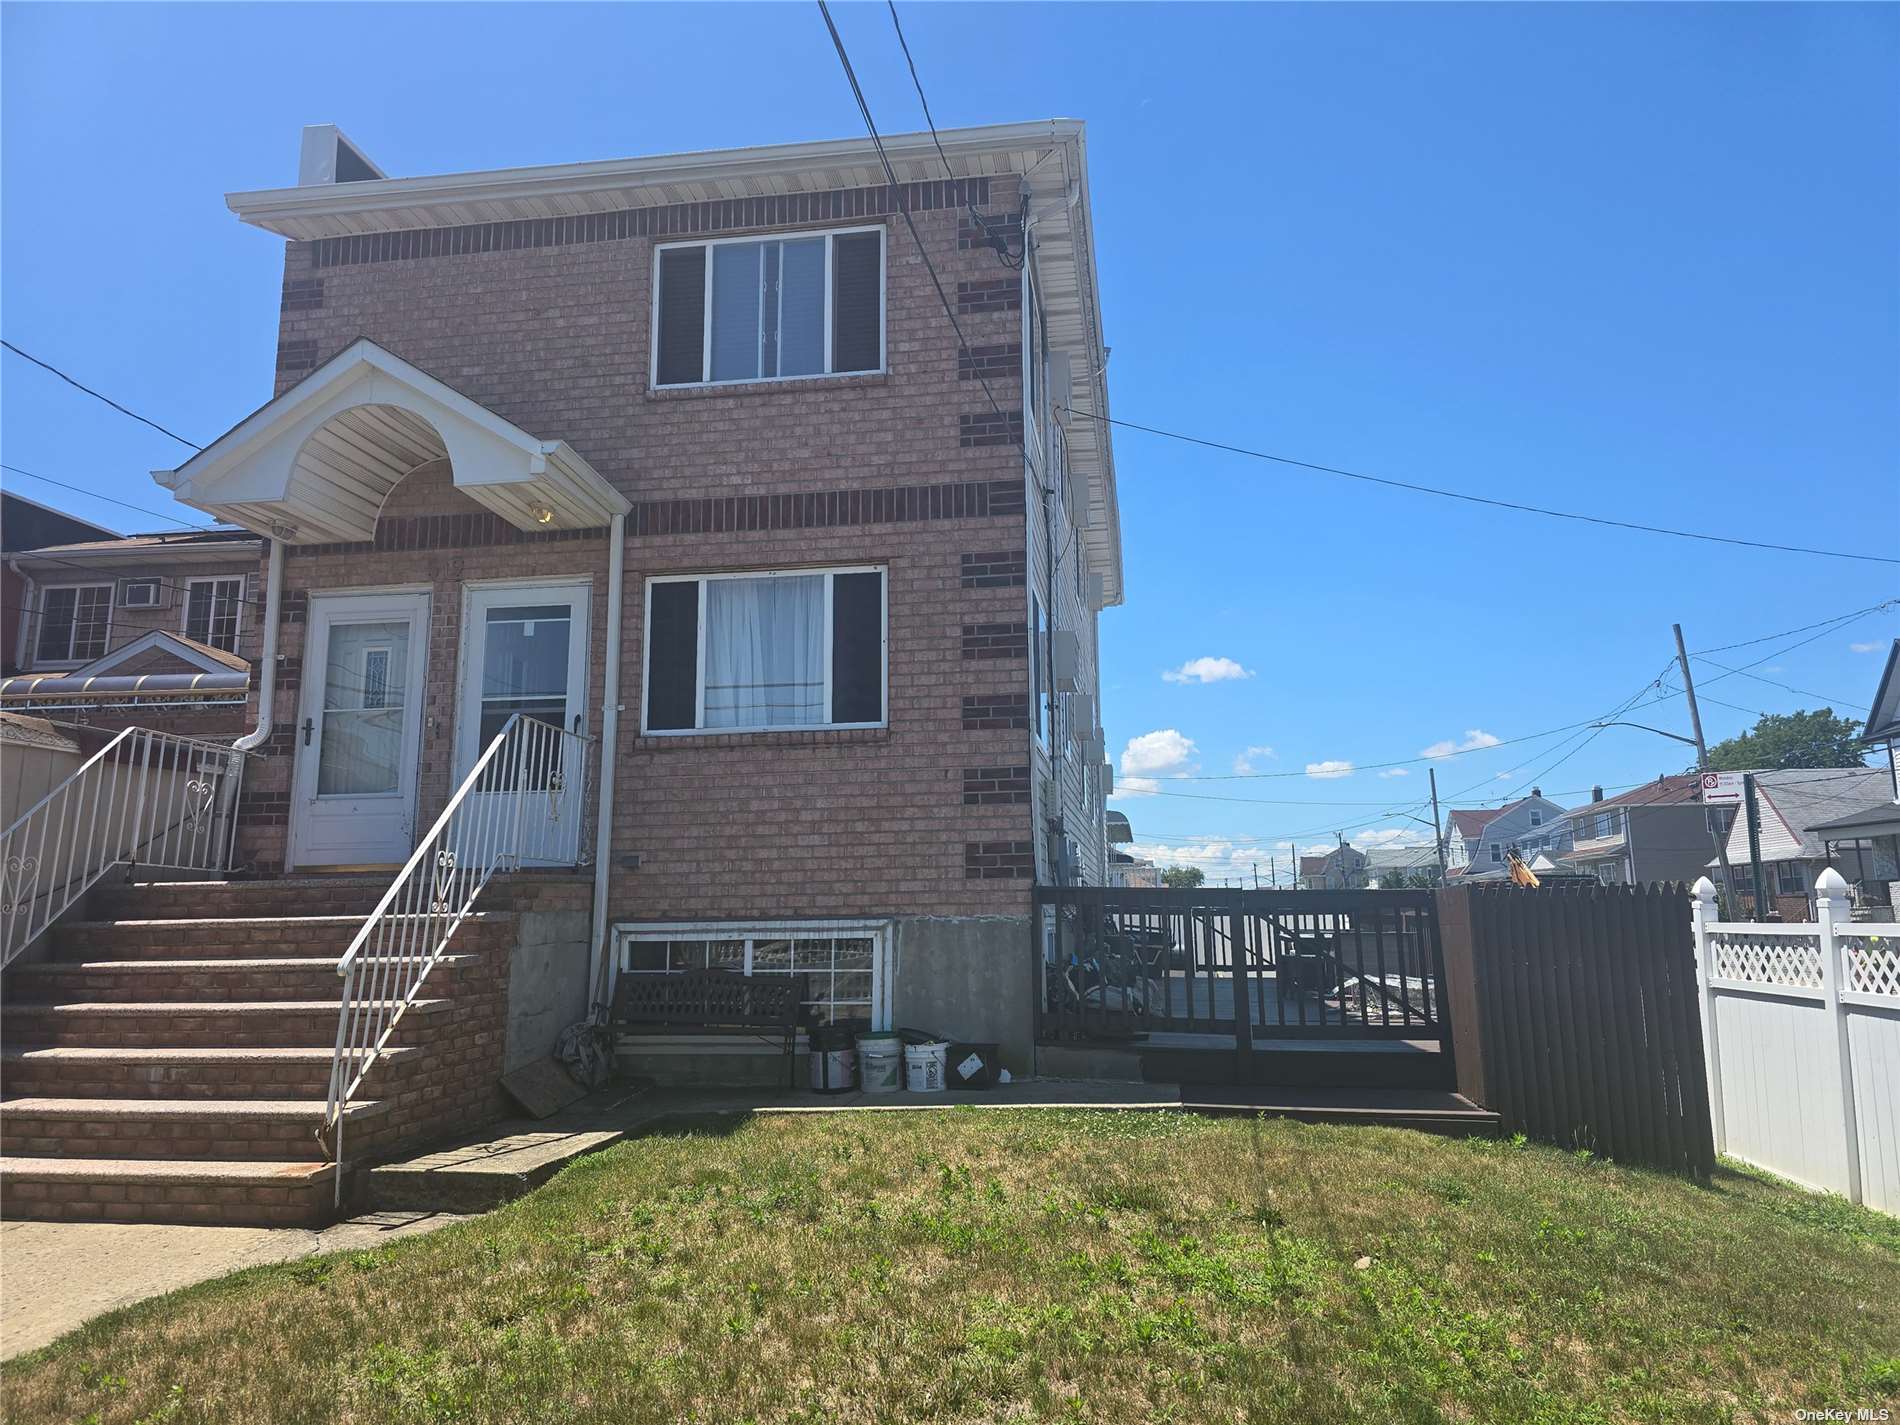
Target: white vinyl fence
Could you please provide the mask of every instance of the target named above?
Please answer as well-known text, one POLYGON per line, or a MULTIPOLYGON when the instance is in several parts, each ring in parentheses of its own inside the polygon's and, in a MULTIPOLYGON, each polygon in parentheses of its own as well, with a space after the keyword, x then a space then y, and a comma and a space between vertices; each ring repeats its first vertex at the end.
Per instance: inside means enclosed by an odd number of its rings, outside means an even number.
POLYGON ((1846 882, 1830 868, 1816 882, 1817 923, 1719 922, 1714 887, 1706 877, 1697 883, 1692 911, 1702 994, 1702 1020, 1716 1150, 1806 1185, 1838 1193, 1888 1212, 1900 1213, 1900 921, 1852 923, 1846 882))

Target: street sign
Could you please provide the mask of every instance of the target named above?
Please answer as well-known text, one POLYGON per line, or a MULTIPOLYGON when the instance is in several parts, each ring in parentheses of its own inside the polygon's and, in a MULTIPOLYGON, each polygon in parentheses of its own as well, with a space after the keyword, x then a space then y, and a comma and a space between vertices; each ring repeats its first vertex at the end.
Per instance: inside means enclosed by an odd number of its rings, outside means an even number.
POLYGON ((1700 782, 1701 801, 1706 805, 1740 805, 1744 797, 1744 773, 1708 772, 1701 774, 1700 782))

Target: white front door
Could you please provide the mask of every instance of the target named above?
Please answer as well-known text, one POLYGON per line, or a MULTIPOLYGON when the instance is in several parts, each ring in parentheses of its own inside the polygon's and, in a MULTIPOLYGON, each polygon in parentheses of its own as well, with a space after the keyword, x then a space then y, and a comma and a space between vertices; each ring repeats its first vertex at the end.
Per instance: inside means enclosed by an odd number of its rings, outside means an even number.
POLYGON ((429 595, 422 593, 311 595, 296 751, 289 857, 292 866, 380 866, 403 863, 413 849, 422 708, 427 650, 429 595))
MULTIPOLYGON (((457 720, 457 776, 463 778, 515 713, 568 732, 586 733, 585 704, 591 583, 585 579, 554 582, 473 586, 468 590, 463 628, 462 685, 457 720)), ((524 865, 574 865, 578 862, 592 748, 538 734, 525 746, 516 765, 497 765, 484 775, 482 787, 503 789, 471 795, 472 804, 493 795, 508 802, 494 811, 508 815, 519 829, 524 865)), ((480 825, 487 821, 479 807, 470 807, 480 825)))

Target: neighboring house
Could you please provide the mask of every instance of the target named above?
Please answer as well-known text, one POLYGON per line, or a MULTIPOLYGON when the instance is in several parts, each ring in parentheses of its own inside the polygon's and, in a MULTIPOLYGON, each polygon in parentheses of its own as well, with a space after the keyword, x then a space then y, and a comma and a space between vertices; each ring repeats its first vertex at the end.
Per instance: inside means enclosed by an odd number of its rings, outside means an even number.
POLYGON ((1900 906, 1900 880, 1881 881, 1879 866, 1900 863, 1900 638, 1892 643, 1861 740, 1870 747, 1884 744, 1891 795, 1884 804, 1872 804, 1808 826, 1807 831, 1821 838, 1830 858, 1852 882, 1857 903, 1891 909, 1900 906))
POLYGON ((1678 882, 1690 884, 1703 875, 1714 844, 1707 820, 1712 811, 1719 819, 1718 826, 1726 829, 1728 810, 1704 808, 1700 800, 1700 779, 1696 773, 1660 776, 1654 781, 1605 800, 1600 787, 1593 790, 1592 801, 1569 812, 1560 825, 1567 831, 1568 849, 1551 860, 1585 871, 1606 885, 1678 882))
POLYGON ((1360 889, 1367 885, 1368 856, 1346 842, 1323 855, 1299 857, 1299 883, 1302 889, 1319 890, 1360 889))
MULTIPOLYGON (((1817 830, 1858 820, 1865 812, 1888 818, 1894 810, 1891 774, 1887 767, 1851 769, 1792 769, 1756 772, 1760 851, 1768 893, 1784 919, 1804 919, 1812 913, 1815 879, 1831 866, 1849 881, 1860 901, 1900 877, 1891 839, 1817 830)), ((1753 882, 1746 817, 1738 814, 1730 827, 1727 846, 1735 896, 1752 909, 1753 882)), ((1705 858, 1706 873, 1719 876, 1715 861, 1705 858)))
POLYGON ((1504 868, 1507 850, 1515 849, 1527 860, 1538 853, 1560 856, 1570 845, 1562 823, 1566 811, 1534 787, 1529 795, 1496 809, 1454 809, 1449 812, 1446 825, 1448 870, 1452 876, 1486 873, 1504 868))
MULTIPOLYGON (((115 532, 7 490, 0 489, 0 556, 8 556, 39 547, 117 538, 115 532)), ((15 569, 12 557, 0 557, 0 674, 17 670, 21 635, 21 615, 26 603, 26 576, 15 569)))
POLYGON ((131 724, 191 735, 231 734, 244 730, 251 667, 260 641, 257 588, 263 540, 245 529, 107 537, 38 547, 8 556, 8 571, 18 580, 16 601, 3 612, 19 656, 0 683, 0 707, 113 729, 131 724))
POLYGON ((1126 888, 1158 888, 1162 885, 1160 869, 1152 860, 1134 857, 1122 852, 1110 850, 1107 885, 1126 888))
POLYGON ((1404 877, 1408 883, 1416 882, 1422 877, 1432 886, 1441 882, 1438 854, 1435 847, 1427 845, 1377 848, 1366 853, 1366 872, 1372 885, 1385 887, 1398 877, 1404 877))

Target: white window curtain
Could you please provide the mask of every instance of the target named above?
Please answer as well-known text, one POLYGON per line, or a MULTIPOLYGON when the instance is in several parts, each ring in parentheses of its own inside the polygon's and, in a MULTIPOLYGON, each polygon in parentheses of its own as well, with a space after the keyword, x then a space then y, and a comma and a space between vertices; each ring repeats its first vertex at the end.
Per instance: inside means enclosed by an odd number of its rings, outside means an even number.
POLYGON ((824 631, 825 604, 824 575, 754 579, 713 579, 706 584, 705 704, 703 726, 710 728, 785 727, 825 722, 824 631))

